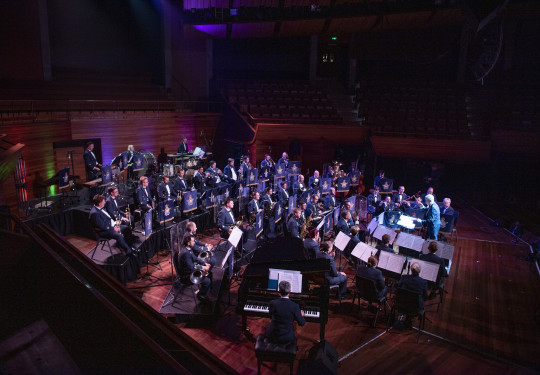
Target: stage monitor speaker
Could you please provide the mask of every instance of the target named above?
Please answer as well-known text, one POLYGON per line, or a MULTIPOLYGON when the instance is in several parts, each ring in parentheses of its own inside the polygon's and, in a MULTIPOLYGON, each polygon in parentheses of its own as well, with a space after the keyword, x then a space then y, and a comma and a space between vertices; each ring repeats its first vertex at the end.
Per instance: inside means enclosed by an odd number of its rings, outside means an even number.
POLYGON ((300 375, 336 375, 338 366, 338 354, 334 347, 327 341, 324 340, 318 343, 309 350, 309 354, 307 359, 300 362, 297 374, 300 375))

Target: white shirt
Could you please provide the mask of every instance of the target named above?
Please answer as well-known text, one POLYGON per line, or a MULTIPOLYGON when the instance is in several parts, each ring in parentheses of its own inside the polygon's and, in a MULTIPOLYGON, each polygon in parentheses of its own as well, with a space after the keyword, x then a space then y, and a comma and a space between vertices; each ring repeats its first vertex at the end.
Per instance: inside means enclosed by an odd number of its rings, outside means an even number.
POLYGON ((111 217, 108 212, 104 209, 100 209, 102 213, 103 212, 111 221, 111 226, 115 227, 116 223, 111 217))
POLYGON ((234 169, 234 167, 229 168, 231 169, 232 174, 232 178, 235 182, 237 179, 237 175, 234 169))

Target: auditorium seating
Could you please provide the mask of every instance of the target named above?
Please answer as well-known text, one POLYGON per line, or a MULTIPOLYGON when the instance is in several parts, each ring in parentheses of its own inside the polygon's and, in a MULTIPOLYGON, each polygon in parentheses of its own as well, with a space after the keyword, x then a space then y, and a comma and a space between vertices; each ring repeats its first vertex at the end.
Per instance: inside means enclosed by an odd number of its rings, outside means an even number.
POLYGON ((226 101, 240 111, 251 123, 262 122, 303 123, 307 122, 311 123, 324 122, 341 123, 342 120, 332 102, 328 100, 327 96, 323 91, 312 86, 308 82, 294 81, 281 81, 253 82, 243 81, 241 82, 231 82, 227 84, 223 91, 226 101))
POLYGON ((493 107, 495 110, 492 123, 492 130, 511 130, 521 132, 537 131, 540 120, 540 97, 537 89, 520 85, 504 84, 498 90, 498 104, 493 107))
POLYGON ((396 81, 373 80, 360 82, 356 90, 355 100, 359 116, 364 117, 375 135, 387 135, 409 137, 416 137, 466 139, 470 139, 470 132, 468 126, 464 90, 438 82, 396 81))

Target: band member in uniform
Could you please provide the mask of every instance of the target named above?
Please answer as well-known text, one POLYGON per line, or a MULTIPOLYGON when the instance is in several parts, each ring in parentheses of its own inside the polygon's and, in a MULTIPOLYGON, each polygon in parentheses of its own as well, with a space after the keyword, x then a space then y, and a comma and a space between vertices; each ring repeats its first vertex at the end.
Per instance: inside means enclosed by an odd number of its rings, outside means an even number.
POLYGON ((304 240, 304 248, 307 252, 309 259, 315 259, 317 258, 319 253, 320 253, 319 241, 319 232, 320 231, 315 228, 311 229, 310 229, 308 233, 308 237, 304 240))
POLYGON ((445 262, 443 258, 442 258, 435 254, 438 250, 438 243, 435 241, 429 243, 428 248, 429 254, 420 254, 420 258, 421 260, 436 264, 439 264, 439 269, 437 279, 439 282, 439 284, 431 283, 434 290, 439 288, 443 284, 444 278, 448 277, 448 275, 445 262))
POLYGON ((234 159, 229 157, 228 162, 223 171, 224 174, 226 179, 230 182, 234 183, 238 180, 238 176, 234 168, 234 159))
POLYGON ((117 198, 119 194, 118 188, 116 186, 112 186, 108 188, 109 196, 106 200, 105 208, 113 220, 120 220, 127 225, 133 228, 133 217, 130 215, 129 219, 123 215, 118 205, 117 198))
POLYGON ((284 208, 288 206, 289 197, 289 194, 287 190, 287 183, 286 181, 282 181, 280 185, 281 185, 281 189, 279 193, 279 200, 284 208))
POLYGON ((259 212, 263 210, 259 202, 260 195, 258 191, 255 191, 251 193, 252 199, 249 203, 248 206, 248 213, 251 215, 255 215, 259 212))
POLYGON ((185 154, 189 152, 189 148, 187 143, 187 139, 184 135, 184 137, 182 137, 182 141, 179 145, 177 151, 180 154, 185 154))
POLYGON ((265 154, 265 158, 262 162, 261 160, 260 167, 261 169, 267 167, 269 168, 269 172, 273 174, 274 172, 274 163, 272 160, 270 155, 269 154, 265 154))
POLYGON ((127 178, 130 179, 133 177, 133 165, 135 153, 134 146, 130 144, 130 145, 127 146, 127 166, 124 167, 127 167, 127 178))
MULTIPOLYGON (((212 250, 213 245, 197 240, 196 236, 197 228, 196 223, 189 220, 186 226, 186 235, 194 236, 194 244, 192 248, 193 253, 198 257, 201 252, 208 251, 212 250)), ((216 260, 214 254, 212 254, 208 261, 211 267, 215 266, 216 260)))
POLYGON ((453 215, 454 214, 454 210, 451 206, 451 199, 449 198, 444 198, 443 201, 443 206, 441 209, 441 214, 453 215))
POLYGON ((161 182, 158 186, 157 193, 158 191, 158 196, 160 201, 165 201, 169 199, 176 199, 178 193, 174 188, 170 182, 168 176, 163 175, 161 178, 161 182))
POLYGON ((326 176, 326 178, 332 178, 333 180, 334 176, 334 169, 332 165, 328 165, 328 170, 326 176))
POLYGON ((211 187, 213 188, 220 185, 222 181, 223 176, 223 172, 219 169, 216 166, 216 162, 212 160, 211 162, 210 160, 210 165, 205 172, 209 175, 209 179, 207 176, 206 180, 206 184, 211 187))
POLYGON ((346 200, 343 204, 342 209, 341 207, 341 212, 346 211, 350 211, 351 215, 351 219, 348 222, 349 227, 350 227, 356 223, 357 225, 359 222, 356 212, 353 208, 352 206, 352 202, 348 200, 346 200))
POLYGON ((234 203, 233 199, 229 197, 225 201, 223 207, 218 214, 217 225, 221 232, 224 237, 228 238, 233 228, 236 224, 233 211, 234 203))
POLYGON ((347 290, 347 275, 343 272, 338 272, 335 266, 334 259, 335 255, 333 249, 333 245, 328 242, 323 242, 320 246, 320 252, 317 257, 324 259, 328 259, 330 262, 330 271, 325 273, 325 277, 328 281, 330 285, 339 285, 340 296, 339 299, 345 299, 345 294, 347 290))
POLYGON ((301 225, 305 223, 307 217, 306 210, 307 204, 304 200, 300 200, 298 204, 298 208, 299 208, 301 212, 300 215, 299 224, 301 225))
POLYGON ((271 205, 272 205, 273 201, 272 198, 273 190, 271 186, 268 186, 265 191, 267 191, 261 200, 261 201, 262 204, 265 208, 271 205))
POLYGON ((300 218, 300 209, 296 207, 293 209, 293 213, 292 215, 287 223, 287 229, 290 236, 294 238, 301 238, 300 236, 299 227, 300 227, 298 222, 300 218))
POLYGON ((125 250, 126 254, 129 256, 139 251, 128 245, 121 232, 128 230, 130 226, 124 225, 117 226, 115 221, 104 208, 106 203, 104 196, 98 194, 93 197, 93 201, 94 205, 90 211, 89 218, 96 231, 101 237, 115 239, 118 245, 125 250))
POLYGON ((374 188, 381 187, 380 184, 381 181, 384 177, 385 179, 385 172, 384 170, 380 170, 379 173, 379 175, 375 177, 374 182, 374 188))
POLYGON ((350 229, 348 224, 348 220, 352 217, 350 211, 343 211, 342 213, 341 211, 341 216, 336 226, 336 230, 339 232, 342 232, 347 235, 350 235, 350 229))
POLYGON ((300 198, 303 193, 307 189, 304 181, 304 177, 303 175, 299 175, 298 177, 298 181, 294 183, 293 187, 293 191, 297 196, 299 200, 300 198))
POLYGON ((245 155, 239 169, 239 175, 241 175, 241 179, 245 182, 247 179, 249 171, 252 167, 250 163, 250 157, 245 155))
POLYGON ((137 202, 141 210, 146 213, 153 208, 154 204, 148 185, 149 184, 147 176, 140 176, 140 185, 136 191, 137 202))
POLYGON ((393 248, 389 245, 390 240, 390 236, 388 234, 384 234, 381 239, 381 243, 377 244, 376 249, 378 250, 375 256, 379 259, 381 251, 385 251, 387 252, 394 253, 394 252, 393 248))
POLYGON ((207 190, 206 183, 208 177, 209 179, 210 175, 209 173, 205 173, 204 170, 203 166, 199 166, 193 177, 193 182, 194 186, 198 192, 200 194, 204 193, 205 190, 207 190))
POLYGON ((101 165, 99 164, 93 151, 94 147, 94 143, 90 141, 86 143, 86 148, 83 155, 87 177, 88 181, 94 180, 98 178, 98 175, 101 169, 101 165))
POLYGON ((409 197, 405 192, 405 187, 403 186, 399 186, 398 191, 398 192, 393 194, 392 199, 393 202, 396 208, 397 207, 403 209, 403 205, 407 203, 403 203, 409 199, 409 197))
MULTIPOLYGON (((412 275, 402 275, 398 284, 398 288, 402 288, 418 294, 419 303, 419 307, 417 313, 421 315, 424 310, 424 300, 427 299, 427 282, 422 278, 419 275, 421 271, 421 267, 419 263, 413 263, 410 269, 412 275)), ((412 326, 412 317, 407 316, 404 322, 404 326, 408 328, 412 326)))
POLYGON ((423 200, 421 196, 417 196, 416 198, 415 196, 415 201, 410 204, 410 207, 413 209, 421 209, 425 208, 425 207, 422 201, 423 200))
POLYGON ((385 197, 385 198, 379 205, 376 210, 375 215, 378 215, 383 212, 390 211, 394 209, 394 205, 392 201, 390 196, 389 195, 385 197))
POLYGON ((188 190, 187 183, 184 177, 186 171, 182 168, 180 168, 177 173, 177 177, 174 182, 174 186, 173 187, 177 194, 181 194, 186 191, 188 190))
POLYGON ((427 190, 426 194, 424 194, 422 195, 422 199, 424 203, 424 204, 427 208, 428 205, 426 200, 426 196, 428 195, 432 195, 433 197, 434 202, 437 202, 433 187, 429 187, 427 190))
POLYGON ((271 320, 270 325, 266 328, 265 335, 270 342, 281 345, 296 345, 296 340, 294 332, 294 320, 302 327, 305 323, 304 314, 300 309, 299 305, 288 298, 291 290, 291 286, 289 282, 283 280, 279 282, 278 288, 281 298, 270 301, 269 306, 269 313, 271 320))
POLYGON ((317 194, 313 194, 311 198, 311 202, 307 205, 306 215, 309 217, 310 216, 315 217, 319 216, 319 212, 318 203, 319 197, 317 194))
POLYGON ((377 269, 378 261, 376 257, 370 256, 367 262, 367 266, 361 265, 357 268, 356 276, 362 277, 374 281, 375 285, 379 298, 385 297, 388 289, 385 283, 381 270, 377 269))
POLYGON ((324 203, 325 208, 326 210, 330 210, 334 208, 336 205, 335 188, 333 187, 331 188, 330 188, 329 192, 325 198, 324 203))
POLYGON ((320 171, 316 170, 314 171, 314 175, 310 177, 308 183, 311 188, 318 188, 320 185, 320 179, 319 172, 320 171))
POLYGON ((280 165, 280 164, 285 166, 285 168, 287 168, 289 159, 288 156, 288 155, 285 151, 284 153, 283 151, 282 156, 278 161, 278 165, 280 165))
POLYGON ((424 197, 427 204, 426 214, 425 212, 424 220, 421 220, 422 224, 427 227, 426 239, 437 240, 438 233, 440 228, 441 221, 440 220, 440 211, 439 206, 435 203, 433 195, 428 194, 424 197))
POLYGON ((364 239, 365 235, 365 233, 360 231, 360 229, 358 225, 354 225, 350 227, 350 235, 351 239, 347 245, 344 251, 344 255, 347 259, 351 259, 351 254, 354 249, 359 242, 364 239))
MULTIPOLYGON (((192 249, 195 244, 195 238, 190 235, 186 235, 183 240, 183 250, 179 256, 178 265, 179 263, 179 277, 182 284, 191 285, 192 283, 190 278, 195 268, 195 263, 201 266, 202 271, 209 272, 211 266, 195 255, 192 249)), ((208 300, 207 294, 210 287, 211 281, 209 277, 203 277, 199 284, 199 290, 197 294, 197 298, 204 301, 208 300)))
POLYGON ((380 194, 379 193, 380 188, 377 185, 374 189, 373 193, 368 196, 368 212, 369 212, 373 214, 377 211, 377 207, 379 206, 382 199, 380 194))

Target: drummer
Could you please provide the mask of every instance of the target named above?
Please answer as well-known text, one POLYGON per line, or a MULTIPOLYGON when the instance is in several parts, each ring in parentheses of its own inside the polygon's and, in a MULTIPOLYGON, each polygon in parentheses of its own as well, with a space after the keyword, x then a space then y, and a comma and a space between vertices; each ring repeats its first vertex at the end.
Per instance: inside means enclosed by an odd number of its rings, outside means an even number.
POLYGON ((179 145, 177 151, 180 154, 185 154, 189 153, 189 148, 187 142, 187 137, 183 136, 182 138, 182 142, 179 145))
POLYGON ((165 153, 164 148, 161 148, 160 154, 158 155, 157 160, 158 167, 158 171, 163 171, 163 165, 169 163, 169 159, 167 154, 165 153))

